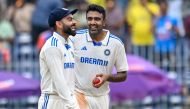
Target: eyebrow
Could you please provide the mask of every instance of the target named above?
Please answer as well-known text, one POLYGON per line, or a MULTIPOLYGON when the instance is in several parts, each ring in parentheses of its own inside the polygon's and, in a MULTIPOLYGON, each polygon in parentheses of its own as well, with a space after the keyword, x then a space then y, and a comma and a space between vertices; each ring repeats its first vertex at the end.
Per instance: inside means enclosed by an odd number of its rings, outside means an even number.
POLYGON ((93 17, 90 16, 86 18, 94 18, 95 19, 100 18, 101 20, 101 17, 93 17))

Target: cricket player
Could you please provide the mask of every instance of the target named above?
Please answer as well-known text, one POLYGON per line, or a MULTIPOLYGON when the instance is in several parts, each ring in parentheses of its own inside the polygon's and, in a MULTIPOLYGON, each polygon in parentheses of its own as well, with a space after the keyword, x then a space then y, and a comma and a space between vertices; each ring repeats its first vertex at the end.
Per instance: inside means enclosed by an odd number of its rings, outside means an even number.
POLYGON ((41 95, 39 99, 38 108, 39 109, 79 109, 79 107, 75 96, 74 95, 74 78, 75 80, 74 72, 75 62, 74 64, 73 50, 73 46, 70 39, 69 40, 69 35, 73 35, 73 37, 76 33, 76 22, 73 18, 73 14, 77 12, 77 10, 69 11, 68 9, 62 8, 57 8, 51 12, 48 20, 49 26, 53 28, 54 30, 53 34, 46 42, 42 48, 40 54, 40 63, 41 83, 41 95))
POLYGON ((109 109, 109 94, 110 90, 109 86, 109 82, 120 82, 125 81, 126 77, 126 71, 128 70, 128 66, 126 56, 124 45, 120 40, 119 38, 112 34, 111 34, 109 30, 103 29, 105 25, 105 20, 106 16, 104 8, 98 5, 93 4, 88 6, 86 13, 86 17, 88 25, 88 29, 84 30, 77 31, 77 34, 72 39, 72 41, 74 45, 74 50, 76 66, 76 86, 75 93, 81 109, 109 109), (118 71, 114 73, 116 74, 111 74, 114 66, 117 70, 118 71), (93 82, 95 78, 99 78, 99 79, 98 83, 93 83, 93 82))

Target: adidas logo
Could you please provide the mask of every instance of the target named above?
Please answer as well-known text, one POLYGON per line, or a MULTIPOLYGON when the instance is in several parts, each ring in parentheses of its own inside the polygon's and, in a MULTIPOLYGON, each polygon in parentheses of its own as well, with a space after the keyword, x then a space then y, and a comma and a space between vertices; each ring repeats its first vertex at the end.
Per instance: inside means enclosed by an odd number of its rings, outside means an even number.
POLYGON ((82 50, 87 50, 86 46, 85 46, 80 49, 82 50))

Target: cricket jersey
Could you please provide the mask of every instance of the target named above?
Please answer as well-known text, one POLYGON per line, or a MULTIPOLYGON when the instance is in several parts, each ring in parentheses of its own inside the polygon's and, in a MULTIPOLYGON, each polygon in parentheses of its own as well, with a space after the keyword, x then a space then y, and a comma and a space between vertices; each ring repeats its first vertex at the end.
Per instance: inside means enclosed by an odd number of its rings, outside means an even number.
POLYGON ((61 36, 58 33, 54 32, 52 36, 48 39, 42 48, 40 54, 40 64, 41 82, 41 93, 43 94, 56 95, 63 99, 63 102, 68 104, 71 106, 75 105, 74 104, 74 98, 73 94, 74 90, 74 78, 75 80, 74 71, 74 66, 75 66, 74 62, 73 51, 73 47, 70 39, 69 38, 66 40, 61 36))
POLYGON ((80 30, 79 32, 78 30, 76 36, 72 38, 72 40, 74 47, 74 55, 76 64, 75 69, 76 67, 76 90, 85 94, 86 95, 99 96, 108 94, 110 90, 109 87, 109 82, 105 82, 100 88, 94 88, 92 84, 92 82, 96 75, 97 74, 103 73, 107 74, 111 74, 114 67, 114 65, 117 70, 117 72, 126 71, 128 70, 128 66, 126 56, 124 45, 119 38, 110 33, 109 30, 103 30, 107 32, 107 33, 105 37, 102 41, 98 42, 93 41, 90 36, 88 30, 80 30))

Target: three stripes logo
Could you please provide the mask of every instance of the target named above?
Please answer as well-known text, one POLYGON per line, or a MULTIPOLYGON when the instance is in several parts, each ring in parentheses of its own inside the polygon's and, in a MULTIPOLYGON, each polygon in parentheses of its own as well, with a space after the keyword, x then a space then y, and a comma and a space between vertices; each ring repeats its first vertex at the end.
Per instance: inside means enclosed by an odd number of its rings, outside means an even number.
POLYGON ((51 42, 51 46, 53 46, 57 47, 57 45, 58 39, 54 37, 52 37, 51 42))
POLYGON ((86 46, 85 46, 80 49, 82 50, 87 50, 86 46))
POLYGON ((49 99, 49 94, 45 94, 44 98, 44 102, 42 106, 42 109, 47 109, 47 107, 49 99))

